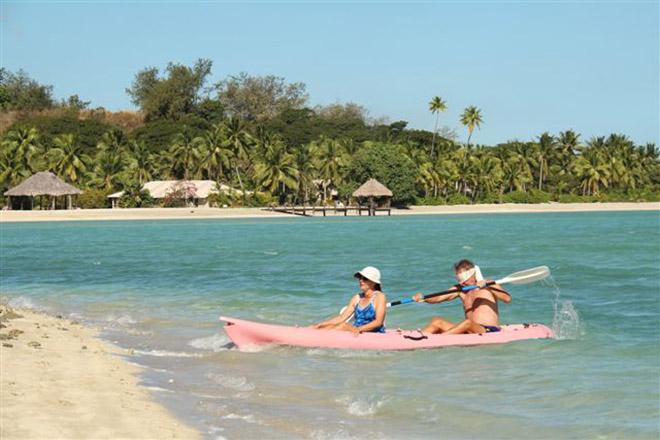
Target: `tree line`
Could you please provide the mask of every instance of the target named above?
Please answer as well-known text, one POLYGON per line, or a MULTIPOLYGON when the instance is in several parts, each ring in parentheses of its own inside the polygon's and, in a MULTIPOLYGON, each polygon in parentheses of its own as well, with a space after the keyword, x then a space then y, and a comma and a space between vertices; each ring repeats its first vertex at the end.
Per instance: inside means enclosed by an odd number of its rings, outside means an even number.
POLYGON ((304 83, 288 83, 281 77, 241 74, 207 85, 212 66, 210 60, 200 60, 191 67, 170 63, 162 73, 154 67, 138 72, 127 92, 139 109, 139 121, 128 128, 103 109, 92 109, 76 95, 58 104, 52 97, 52 88, 30 79, 25 73, 0 72, 0 109, 24 113, 4 131, 0 140, 0 188, 3 192, 36 171, 49 170, 87 191, 81 201, 87 207, 106 206, 108 193, 125 189, 136 197, 125 202, 134 205, 141 185, 148 180, 209 179, 244 191, 242 197, 221 196, 217 204, 258 205, 269 203, 321 203, 334 188, 344 200, 369 177, 377 178, 395 193, 394 204, 425 204, 621 200, 658 200, 660 171, 656 145, 636 145, 624 135, 617 134, 585 140, 571 129, 556 134, 544 133, 528 142, 513 141, 491 146, 471 144, 472 135, 485 121, 480 109, 469 105, 459 118, 467 133, 467 143, 460 143, 455 132, 439 125, 440 116, 448 104, 438 96, 431 98, 428 111, 436 117, 434 132, 408 129, 406 122, 370 118, 364 108, 354 103, 309 107, 304 83), (43 114, 43 109, 63 109, 57 114, 43 114))

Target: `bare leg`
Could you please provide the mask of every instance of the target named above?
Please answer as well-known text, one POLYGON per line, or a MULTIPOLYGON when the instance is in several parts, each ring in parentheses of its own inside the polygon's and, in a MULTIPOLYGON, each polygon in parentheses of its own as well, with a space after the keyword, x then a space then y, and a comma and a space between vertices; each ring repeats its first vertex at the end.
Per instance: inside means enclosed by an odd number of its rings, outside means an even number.
POLYGON ((345 331, 351 331, 355 328, 352 324, 344 322, 345 323, 336 324, 335 326, 331 327, 331 329, 345 331))
POLYGON ((482 326, 473 322, 473 321, 467 319, 445 331, 445 334, 453 334, 474 333, 478 334, 485 333, 486 329, 482 326))
POLYGON ((434 334, 437 333, 443 333, 445 332, 454 326, 454 324, 442 318, 438 317, 434 317, 424 329, 422 329, 422 332, 434 334))

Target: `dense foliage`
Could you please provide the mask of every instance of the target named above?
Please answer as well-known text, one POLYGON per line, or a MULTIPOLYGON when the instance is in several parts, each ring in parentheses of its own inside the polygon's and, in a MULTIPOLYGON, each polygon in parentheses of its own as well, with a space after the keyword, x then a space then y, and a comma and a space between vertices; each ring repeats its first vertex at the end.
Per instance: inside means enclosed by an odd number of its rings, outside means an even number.
MULTIPOLYGON (((66 114, 28 116, 10 126, 0 138, 0 190, 4 191, 39 170, 50 170, 71 183, 91 192, 84 200, 85 206, 106 205, 102 195, 123 189, 128 191, 121 206, 147 206, 154 202, 139 191, 144 181, 160 179, 209 179, 247 192, 243 196, 219 195, 212 202, 216 205, 252 205, 266 203, 316 203, 327 201, 333 187, 345 200, 352 191, 372 176, 393 190, 395 204, 516 203, 641 200, 658 200, 660 171, 656 145, 636 145, 624 135, 616 134, 584 140, 572 129, 556 134, 544 133, 529 142, 511 142, 490 146, 457 143, 455 133, 437 126, 447 103, 435 96, 428 107, 435 117, 436 133, 408 129, 405 121, 388 122, 369 119, 365 108, 355 104, 337 104, 313 108, 307 107, 304 84, 286 84, 282 78, 239 75, 202 90, 211 69, 210 61, 200 60, 192 68, 170 63, 163 77, 154 68, 139 72, 129 92, 146 117, 139 125, 125 115, 114 119, 103 110, 82 118, 75 108, 88 105, 72 96, 66 114)), ((21 72, 15 75, 2 70, 2 109, 19 108, 41 93, 50 97, 50 88, 38 85, 21 72), (21 90, 32 89, 26 96, 6 90, 21 90)), ((471 105, 460 115, 469 141, 485 120, 480 109, 471 105)), ((48 99, 38 105, 64 106, 48 99)))

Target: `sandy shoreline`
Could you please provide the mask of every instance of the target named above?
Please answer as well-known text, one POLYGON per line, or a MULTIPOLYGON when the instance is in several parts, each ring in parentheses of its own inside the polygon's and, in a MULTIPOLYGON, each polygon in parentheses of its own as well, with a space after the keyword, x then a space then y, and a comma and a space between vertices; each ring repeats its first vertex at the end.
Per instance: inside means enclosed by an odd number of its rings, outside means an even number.
POLYGON ((95 331, 72 321, 26 310, 12 310, 0 305, 0 344, 0 439, 57 438, 79 439, 98 438, 162 439, 166 438, 195 439, 200 437, 198 432, 179 421, 164 408, 153 401, 147 389, 140 386, 137 378, 140 368, 121 359, 122 350, 98 339, 95 331))
MULTIPOLYGON (((0 223, 11 222, 71 221, 134 220, 184 219, 227 219, 262 218, 293 218, 297 216, 270 211, 260 208, 139 208, 135 209, 90 209, 45 211, 0 211, 0 223)), ((477 214, 521 213, 572 212, 622 211, 660 211, 660 202, 646 202, 642 203, 584 203, 562 204, 557 203, 537 204, 493 204, 438 206, 413 206, 408 209, 392 209, 392 216, 407 215, 477 214)), ((328 210, 329 217, 334 215, 328 210)), ((387 215, 381 212, 379 216, 387 215)), ((322 215, 317 213, 317 217, 322 215)))

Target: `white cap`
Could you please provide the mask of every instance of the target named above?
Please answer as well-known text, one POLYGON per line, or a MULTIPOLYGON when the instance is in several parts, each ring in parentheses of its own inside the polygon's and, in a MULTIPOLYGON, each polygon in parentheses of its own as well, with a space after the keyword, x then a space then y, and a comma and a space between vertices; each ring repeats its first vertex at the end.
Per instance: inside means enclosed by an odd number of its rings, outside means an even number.
POLYGON ((360 271, 354 274, 355 277, 361 276, 377 284, 381 285, 381 274, 378 269, 374 267, 369 266, 364 268, 360 271))

